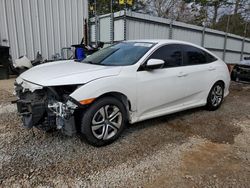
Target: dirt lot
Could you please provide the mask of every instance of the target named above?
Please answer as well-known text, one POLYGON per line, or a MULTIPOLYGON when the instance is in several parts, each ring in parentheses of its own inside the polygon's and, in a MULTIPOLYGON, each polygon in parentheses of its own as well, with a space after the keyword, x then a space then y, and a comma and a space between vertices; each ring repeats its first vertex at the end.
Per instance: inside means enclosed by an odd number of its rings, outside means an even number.
POLYGON ((139 123, 135 125, 128 126, 121 138, 113 144, 102 148, 95 148, 86 144, 78 137, 71 138, 64 136, 59 132, 46 133, 36 130, 27 130, 21 127, 21 123, 14 106, 8 103, 14 98, 11 93, 13 80, 0 81, 0 187, 32 187, 36 186, 57 187, 172 187, 249 187, 250 181, 250 85, 234 83, 231 86, 231 92, 220 109, 214 112, 209 112, 201 108, 196 109, 139 123))

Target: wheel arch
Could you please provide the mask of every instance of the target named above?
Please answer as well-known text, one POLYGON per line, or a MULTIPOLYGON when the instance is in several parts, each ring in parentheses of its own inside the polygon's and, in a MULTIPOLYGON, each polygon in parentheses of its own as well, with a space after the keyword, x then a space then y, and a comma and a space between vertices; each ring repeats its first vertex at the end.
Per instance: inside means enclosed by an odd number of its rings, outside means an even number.
POLYGON ((225 82, 221 79, 218 79, 218 80, 214 82, 214 83, 209 86, 209 89, 207 95, 207 99, 208 97, 210 92, 214 86, 215 84, 220 83, 223 85, 223 89, 225 90, 225 86, 226 86, 225 82))
POLYGON ((221 83, 223 85, 223 89, 225 89, 225 82, 223 80, 219 80, 215 82, 212 87, 216 84, 219 83, 221 83))
POLYGON ((124 106, 126 110, 127 114, 126 114, 129 121, 130 121, 131 117, 130 116, 130 111, 132 111, 131 104, 131 102, 125 94, 118 92, 112 91, 114 92, 108 92, 103 94, 98 97, 97 97, 96 101, 97 100, 101 98, 107 97, 110 96, 108 97, 113 97, 117 99, 122 102, 122 103, 124 106))
POLYGON ((225 90, 225 86, 226 86, 224 81, 221 79, 220 79, 216 81, 211 85, 210 86, 207 96, 208 97, 211 90, 214 86, 216 84, 221 83, 223 86, 224 91, 225 90))

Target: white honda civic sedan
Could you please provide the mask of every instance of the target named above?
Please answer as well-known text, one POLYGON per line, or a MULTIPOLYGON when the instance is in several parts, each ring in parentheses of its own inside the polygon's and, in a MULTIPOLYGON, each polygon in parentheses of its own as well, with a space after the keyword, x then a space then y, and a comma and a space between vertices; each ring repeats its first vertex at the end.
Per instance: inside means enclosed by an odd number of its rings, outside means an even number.
POLYGON ((29 129, 34 126, 45 131, 56 128, 69 135, 79 132, 91 144, 95 146, 101 146, 109 144, 118 138, 121 134, 128 122, 132 124, 144 120, 196 107, 205 106, 209 110, 215 110, 219 108, 224 98, 229 92, 230 77, 228 69, 225 63, 218 57, 209 51, 203 48, 193 44, 174 40, 140 40, 136 41, 127 41, 112 45, 99 51, 88 57, 81 62, 70 60, 44 64, 30 69, 22 74, 17 78, 15 83, 16 93, 18 98, 17 103, 18 112, 22 115, 23 125, 29 129))

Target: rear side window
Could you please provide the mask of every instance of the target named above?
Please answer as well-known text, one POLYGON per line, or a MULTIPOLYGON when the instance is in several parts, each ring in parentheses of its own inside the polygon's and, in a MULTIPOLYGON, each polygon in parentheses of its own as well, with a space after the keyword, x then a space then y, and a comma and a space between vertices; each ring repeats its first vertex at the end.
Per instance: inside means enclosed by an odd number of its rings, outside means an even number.
POLYGON ((205 53, 207 57, 207 63, 209 63, 213 62, 217 60, 217 58, 216 58, 212 55, 206 52, 205 53))
POLYGON ((183 64, 186 65, 196 65, 210 63, 216 61, 216 58, 214 57, 210 54, 206 52, 201 49, 191 46, 187 45, 183 45, 183 51, 184 59, 183 64))
POLYGON ((164 68, 169 67, 174 67, 181 66, 182 64, 182 53, 180 45, 176 44, 171 44, 161 47, 154 52, 150 57, 149 59, 159 59, 164 60, 165 64, 164 68))

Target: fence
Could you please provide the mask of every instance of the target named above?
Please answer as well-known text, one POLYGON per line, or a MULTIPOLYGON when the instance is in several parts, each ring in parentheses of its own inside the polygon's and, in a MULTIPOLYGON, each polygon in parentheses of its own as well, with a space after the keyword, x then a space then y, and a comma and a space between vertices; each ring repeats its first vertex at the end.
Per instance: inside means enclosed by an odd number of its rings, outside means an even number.
POLYGON ((208 28, 192 25, 166 19, 133 12, 121 11, 112 14, 108 14, 95 17, 90 19, 90 42, 93 43, 99 41, 109 44, 116 42, 125 40, 142 39, 173 39, 186 41, 191 42, 204 47, 208 49, 213 52, 221 58, 227 63, 236 63, 243 59, 246 56, 250 56, 250 39, 242 37, 232 34, 210 29, 208 28))

